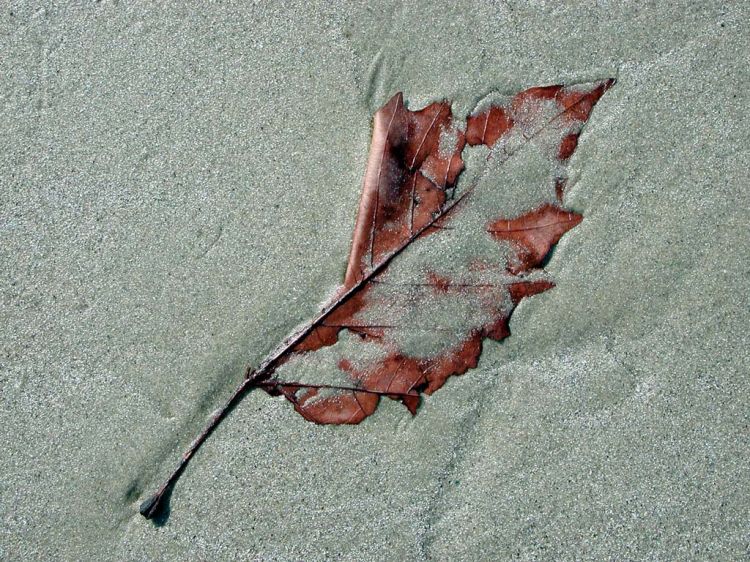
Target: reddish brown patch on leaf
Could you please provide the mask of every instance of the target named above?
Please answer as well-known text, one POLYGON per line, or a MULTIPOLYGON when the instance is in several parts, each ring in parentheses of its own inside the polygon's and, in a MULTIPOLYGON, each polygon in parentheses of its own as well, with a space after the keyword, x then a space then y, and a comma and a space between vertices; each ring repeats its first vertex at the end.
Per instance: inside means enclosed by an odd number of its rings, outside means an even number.
POLYGON ((479 330, 472 332, 466 340, 458 347, 449 352, 439 355, 437 359, 429 370, 425 369, 428 382, 428 386, 424 389, 424 393, 431 394, 440 388, 450 376, 463 374, 469 370, 477 366, 482 347, 482 338, 479 330))
POLYGON ((439 275, 434 272, 427 273, 428 283, 434 287, 435 291, 442 293, 447 293, 449 288, 451 285, 451 280, 447 277, 439 275))
POLYGON ((301 341, 295 346, 294 351, 299 352, 313 351, 328 346, 333 345, 337 340, 340 327, 333 327, 326 325, 322 325, 316 327, 301 341))
POLYGON ((572 155, 576 148, 578 143, 578 133, 571 133, 562 140, 558 154, 558 159, 562 161, 566 160, 572 155))
POLYGON ((616 82, 613 78, 600 83, 592 89, 586 91, 582 91, 577 88, 565 89, 561 90, 558 94, 558 100, 561 106, 569 108, 566 113, 568 119, 583 122, 587 121, 595 105, 608 89, 616 82))
POLYGON ((513 98, 512 107, 516 110, 520 109, 530 102, 545 100, 552 100, 556 98, 563 88, 563 85, 549 85, 551 86, 533 87, 519 93, 513 98))
POLYGON ((557 243, 564 234, 582 221, 583 217, 576 213, 568 211, 551 204, 547 204, 539 208, 514 219, 499 219, 491 223, 487 229, 496 240, 506 240, 514 243, 518 250, 513 263, 509 264, 508 268, 511 273, 518 274, 528 271, 542 262, 552 246, 557 243))
POLYGON ((504 107, 492 106, 479 113, 470 115, 467 119, 466 141, 470 146, 474 146, 482 144, 492 148, 499 138, 500 138, 513 127, 513 121, 504 107))
POLYGON ((320 398, 318 388, 305 388, 281 385, 282 392, 286 398, 292 402, 296 411, 309 421, 328 424, 357 424, 376 410, 379 400, 379 395, 372 393, 347 390, 335 396, 320 398))
POLYGON ((339 332, 351 322, 352 317, 366 306, 369 286, 366 286, 335 308, 326 319, 314 328, 294 346, 293 351, 298 353, 301 352, 314 351, 335 344, 338 339, 339 332))
POLYGON ((514 306, 518 304, 523 298, 533 296, 548 290, 555 286, 553 282, 546 280, 540 280, 538 281, 529 281, 517 282, 509 285, 509 292, 514 306))
POLYGON ((385 395, 394 394, 397 399, 401 399, 400 395, 411 393, 417 390, 430 394, 441 387, 450 376, 463 374, 470 369, 476 367, 481 351, 481 334, 476 330, 456 347, 440 353, 436 357, 427 359, 408 357, 395 350, 381 360, 364 370, 355 368, 351 361, 343 360, 340 364, 341 369, 350 374, 353 379, 362 381, 365 387, 385 395))

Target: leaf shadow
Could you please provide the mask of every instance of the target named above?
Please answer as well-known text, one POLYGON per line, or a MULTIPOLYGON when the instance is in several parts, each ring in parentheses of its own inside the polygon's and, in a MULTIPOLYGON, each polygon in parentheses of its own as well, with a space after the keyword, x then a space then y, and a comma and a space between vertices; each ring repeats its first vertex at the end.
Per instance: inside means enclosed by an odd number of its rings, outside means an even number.
MULTIPOLYGON (((152 522, 155 527, 163 527, 167 523, 171 513, 170 502, 174 485, 170 485, 168 488, 157 502, 153 510, 148 517, 152 522)), ((141 504, 140 509, 141 514, 143 514, 149 510, 153 498, 149 498, 141 504)))

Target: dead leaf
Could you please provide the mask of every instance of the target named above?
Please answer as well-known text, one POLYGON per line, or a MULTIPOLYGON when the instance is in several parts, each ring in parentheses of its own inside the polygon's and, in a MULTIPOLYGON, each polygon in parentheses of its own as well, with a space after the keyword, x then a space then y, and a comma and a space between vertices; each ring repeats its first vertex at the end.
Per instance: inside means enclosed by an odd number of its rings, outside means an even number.
POLYGON ((374 412, 383 396, 402 402, 413 415, 423 394, 435 393, 451 375, 460 375, 477 366, 484 339, 501 340, 510 335, 508 320, 521 299, 551 289, 554 284, 540 267, 559 238, 582 221, 582 216, 561 206, 567 180, 566 167, 594 106, 615 81, 608 80, 590 84, 531 88, 510 97, 489 99, 465 119, 455 119, 449 101, 434 103, 418 111, 408 110, 399 92, 375 114, 372 140, 346 273, 341 287, 315 318, 287 338, 259 367, 247 373, 244 381, 183 456, 183 460, 167 482, 140 509, 147 518, 155 516, 164 495, 197 448, 246 390, 255 386, 285 397, 306 420, 328 424, 358 423, 374 412), (487 155, 477 172, 464 182, 458 181, 464 171, 466 150, 482 145, 487 155), (525 203, 521 210, 506 210, 503 205, 519 205, 508 193, 515 193, 525 203))
POLYGON ((373 136, 344 284, 328 307, 331 311, 285 354, 272 379, 263 383, 265 389, 285 396, 302 416, 317 423, 357 423, 374 412, 382 395, 399 400, 414 414, 421 393, 429 394, 441 387, 449 376, 462 374, 476 366, 484 339, 501 340, 509 335, 508 319, 520 299, 549 289, 554 285, 538 268, 552 248, 566 232, 581 222, 582 216, 561 207, 566 165, 595 103, 612 84, 608 81, 586 86, 533 88, 515 95, 502 104, 492 104, 469 115, 464 132, 462 123, 456 124, 448 102, 434 103, 417 112, 407 110, 399 93, 375 114, 373 136), (492 156, 508 160, 521 150, 536 150, 550 163, 548 181, 530 187, 538 193, 536 205, 516 217, 506 218, 492 190, 502 191, 502 178, 454 190, 465 165, 462 156, 465 144, 488 146, 492 156), (336 344, 340 349, 322 359, 314 358, 314 352, 336 344), (324 387, 308 381, 325 372, 331 381, 324 387), (360 337, 339 343, 342 330, 360 337), (340 377, 329 377, 337 369, 340 377), (288 376, 299 377, 290 384, 288 376))

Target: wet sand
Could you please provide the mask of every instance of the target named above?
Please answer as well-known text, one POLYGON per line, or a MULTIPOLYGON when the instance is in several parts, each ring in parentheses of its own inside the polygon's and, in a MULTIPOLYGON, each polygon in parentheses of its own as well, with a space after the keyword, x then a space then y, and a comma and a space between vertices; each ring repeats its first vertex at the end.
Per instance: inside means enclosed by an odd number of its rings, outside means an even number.
POLYGON ((748 5, 677 3, 651 9, 605 2, 580 8, 463 1, 458 4, 423 3, 244 5, 196 8, 102 3, 41 9, 24 4, 0 14, 0 164, 2 289, 0 557, 10 560, 404 560, 741 559, 750 555, 748 298, 748 130, 748 5), (446 97, 461 114, 492 90, 508 94, 535 85, 589 81, 612 76, 619 82, 596 106, 569 167, 572 182, 565 203, 586 219, 563 239, 548 267, 558 287, 523 303, 514 314, 508 341, 486 345, 479 367, 428 398, 415 418, 390 400, 358 427, 317 427, 302 420, 284 400, 252 392, 202 448, 175 489, 167 522, 157 527, 138 515, 138 505, 160 483, 211 412, 240 380, 244 367, 256 363, 300 322, 307 320, 338 285, 345 266, 368 151, 371 114, 398 90, 413 109, 446 97))

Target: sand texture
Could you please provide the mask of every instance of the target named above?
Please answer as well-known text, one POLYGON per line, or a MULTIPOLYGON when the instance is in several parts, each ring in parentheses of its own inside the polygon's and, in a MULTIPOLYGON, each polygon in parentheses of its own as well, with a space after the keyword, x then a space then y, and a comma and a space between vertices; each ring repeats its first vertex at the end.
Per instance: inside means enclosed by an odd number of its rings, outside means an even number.
POLYGON ((750 365, 748 348, 750 255, 749 3, 745 2, 573 2, 419 2, 162 3, 142 2, 6 2, 0 13, 0 311, 0 558, 7 560, 738 560, 750 558, 750 365), (138 504, 156 488, 213 409, 233 390, 245 366, 256 364, 295 326, 310 318, 341 281, 348 253, 375 110, 398 90, 412 109, 447 97, 463 115, 490 92, 513 93, 529 86, 618 78, 592 114, 571 162, 566 204, 586 218, 562 240, 548 266, 558 286, 519 305, 506 342, 486 345, 479 366, 427 399, 415 418, 390 400, 359 426, 321 427, 305 422, 284 400, 254 391, 240 404, 196 456, 173 493, 169 520, 157 526, 138 515, 138 504))

